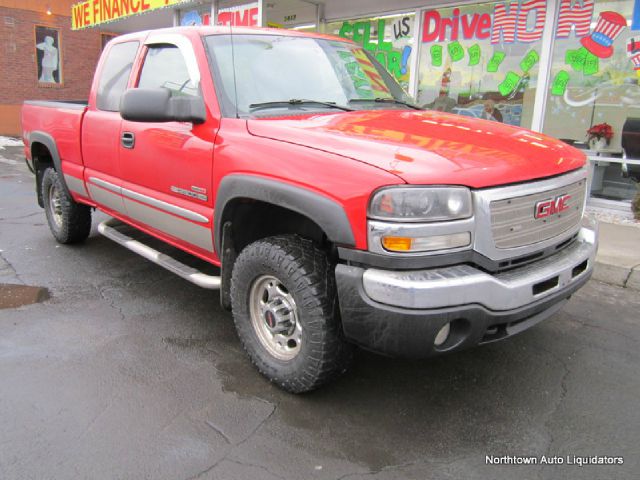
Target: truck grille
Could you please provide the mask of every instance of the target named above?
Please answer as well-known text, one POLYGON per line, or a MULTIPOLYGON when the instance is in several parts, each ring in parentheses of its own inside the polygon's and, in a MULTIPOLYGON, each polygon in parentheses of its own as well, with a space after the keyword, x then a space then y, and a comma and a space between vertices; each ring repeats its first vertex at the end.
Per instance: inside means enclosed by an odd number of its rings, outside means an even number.
POLYGON ((515 248, 533 244, 547 240, 577 227, 582 217, 584 201, 586 193, 586 180, 582 180, 575 183, 551 190, 529 195, 493 201, 490 204, 492 234, 496 248, 502 249, 515 248), (538 210, 539 218, 535 218, 538 210))

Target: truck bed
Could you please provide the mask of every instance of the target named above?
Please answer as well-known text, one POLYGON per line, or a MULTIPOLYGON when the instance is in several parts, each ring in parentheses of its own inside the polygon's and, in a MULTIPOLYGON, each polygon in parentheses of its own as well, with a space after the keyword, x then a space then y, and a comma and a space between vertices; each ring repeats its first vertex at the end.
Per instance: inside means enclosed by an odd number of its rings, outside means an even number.
POLYGON ((35 100, 28 100, 24 101, 24 105, 31 105, 41 107, 53 108, 74 109, 83 109, 87 107, 88 103, 86 100, 79 100, 57 101, 35 100))
POLYGON ((80 139, 82 120, 88 105, 86 101, 73 100, 69 101, 53 101, 32 100, 24 102, 21 117, 26 154, 32 142, 38 137, 34 133, 38 132, 53 139, 63 163, 68 164, 66 172, 79 172, 82 165, 81 143, 80 139))

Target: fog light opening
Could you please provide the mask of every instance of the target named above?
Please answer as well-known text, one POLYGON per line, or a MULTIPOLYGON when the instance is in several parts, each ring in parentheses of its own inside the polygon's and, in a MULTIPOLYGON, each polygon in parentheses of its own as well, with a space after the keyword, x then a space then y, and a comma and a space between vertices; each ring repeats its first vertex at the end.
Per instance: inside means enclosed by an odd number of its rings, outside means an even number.
POLYGON ((446 323, 438 332, 435 338, 434 343, 435 346, 438 347, 442 346, 448 339, 451 331, 451 323, 446 323))

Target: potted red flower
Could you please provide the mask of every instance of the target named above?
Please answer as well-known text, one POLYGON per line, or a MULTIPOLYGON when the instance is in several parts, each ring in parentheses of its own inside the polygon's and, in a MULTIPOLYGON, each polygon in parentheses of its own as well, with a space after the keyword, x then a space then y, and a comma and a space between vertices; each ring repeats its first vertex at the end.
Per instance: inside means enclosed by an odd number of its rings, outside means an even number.
POLYGON ((588 142, 591 148, 595 150, 601 150, 608 146, 614 134, 612 127, 607 122, 599 124, 594 125, 587 130, 588 142))

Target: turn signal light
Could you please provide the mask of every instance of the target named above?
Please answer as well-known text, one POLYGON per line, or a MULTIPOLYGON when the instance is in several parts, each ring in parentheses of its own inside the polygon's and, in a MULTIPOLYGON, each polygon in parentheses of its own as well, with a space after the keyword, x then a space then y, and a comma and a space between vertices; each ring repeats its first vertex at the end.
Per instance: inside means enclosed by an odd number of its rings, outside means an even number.
POLYGON ((408 237, 395 237, 389 236, 382 238, 382 243, 384 248, 390 251, 411 251, 412 247, 413 239, 408 237))
POLYGON ((387 251, 396 252, 425 252, 467 247, 471 244, 471 232, 460 232, 460 233, 413 238, 409 237, 387 236, 382 237, 381 242, 383 246, 387 251))

